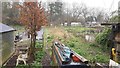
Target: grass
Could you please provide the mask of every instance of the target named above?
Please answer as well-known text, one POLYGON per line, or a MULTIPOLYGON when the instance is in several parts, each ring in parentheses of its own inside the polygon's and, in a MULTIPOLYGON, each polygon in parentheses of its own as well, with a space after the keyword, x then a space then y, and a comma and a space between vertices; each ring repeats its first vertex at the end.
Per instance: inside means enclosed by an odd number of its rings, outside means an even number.
POLYGON ((35 61, 34 62, 42 63, 42 59, 45 53, 42 49, 41 51, 36 51, 35 56, 35 61))
POLYGON ((91 62, 97 62, 104 63, 108 63, 109 59, 108 61, 109 58, 108 55, 105 54, 101 49, 94 47, 89 46, 89 44, 87 44, 83 43, 85 44, 81 44, 74 46, 77 48, 72 48, 72 50, 73 50, 79 54, 87 59, 91 62))
MULTIPOLYGON (((84 31, 89 30, 95 30, 92 28, 78 27, 61 27, 63 28, 58 27, 56 27, 60 29, 58 31, 62 29, 63 30, 65 30, 62 32, 66 32, 66 30, 68 34, 66 35, 70 35, 70 37, 65 39, 65 38, 61 36, 57 36, 59 37, 61 42, 62 42, 67 46, 69 47, 76 52, 87 59, 89 62, 90 60, 90 63, 96 62, 103 63, 108 63, 109 61, 109 54, 108 53, 103 51, 101 48, 96 46, 96 44, 92 43, 86 42, 84 38, 80 36, 78 37, 75 36, 75 33, 80 32, 80 33, 84 33, 84 31)), ((52 27, 48 28, 47 27, 47 31, 50 36, 51 37, 53 38, 48 38, 49 42, 48 40, 48 43, 51 43, 51 39, 52 41, 55 36, 55 34, 49 33, 49 32, 51 28, 52 27)), ((56 32, 54 31, 53 31, 54 33, 56 32)))
POLYGON ((45 30, 45 35, 46 45, 53 45, 51 44, 55 37, 53 34, 51 34, 49 30, 51 29, 47 28, 45 30))
MULTIPOLYGON (((83 37, 79 37, 73 36, 72 38, 67 40, 67 44, 65 41, 64 44, 65 42, 67 46, 68 46, 73 50, 79 54, 87 59, 92 63, 92 62, 107 63, 109 62, 109 56, 108 52, 103 52, 103 50, 99 47, 95 46, 97 45, 92 43, 86 42, 85 42, 83 37), (74 45, 74 47, 71 47, 71 45, 74 45)), ((81 27, 70 27, 68 28, 69 27, 65 28, 67 30, 72 29, 71 32, 71 33, 75 33, 79 31, 80 32, 87 30, 89 29, 87 28, 82 27, 84 28, 81 27)))
POLYGON ((63 28, 69 32, 76 32, 85 33, 85 31, 90 30, 94 30, 94 28, 89 28, 77 26, 70 26, 72 27, 67 26, 63 28))
POLYGON ((35 48, 41 48, 42 50, 43 46, 43 42, 37 41, 36 42, 35 48))

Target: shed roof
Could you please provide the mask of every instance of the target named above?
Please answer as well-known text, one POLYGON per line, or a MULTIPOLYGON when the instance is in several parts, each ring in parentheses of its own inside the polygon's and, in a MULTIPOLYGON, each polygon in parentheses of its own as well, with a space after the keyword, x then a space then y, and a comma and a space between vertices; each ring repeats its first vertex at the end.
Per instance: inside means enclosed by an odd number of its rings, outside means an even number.
POLYGON ((10 31, 13 31, 16 30, 11 27, 2 23, 0 23, 0 33, 2 33, 10 31))

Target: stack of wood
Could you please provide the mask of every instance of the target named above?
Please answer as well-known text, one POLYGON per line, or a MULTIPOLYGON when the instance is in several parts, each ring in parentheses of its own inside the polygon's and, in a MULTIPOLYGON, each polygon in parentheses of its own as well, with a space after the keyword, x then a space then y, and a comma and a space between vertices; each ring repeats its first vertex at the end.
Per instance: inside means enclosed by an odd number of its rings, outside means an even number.
POLYGON ((120 63, 120 32, 116 34, 115 39, 117 43, 118 41, 116 49, 117 53, 115 54, 117 54, 116 59, 117 57, 117 62, 120 63))
POLYGON ((120 42, 120 33, 117 33, 115 38, 116 42, 120 42))

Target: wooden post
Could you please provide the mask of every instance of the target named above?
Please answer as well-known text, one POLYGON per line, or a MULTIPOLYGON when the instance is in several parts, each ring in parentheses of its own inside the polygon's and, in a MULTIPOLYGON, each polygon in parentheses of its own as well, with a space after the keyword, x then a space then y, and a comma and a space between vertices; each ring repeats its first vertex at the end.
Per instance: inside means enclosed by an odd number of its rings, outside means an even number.
MULTIPOLYGON (((116 54, 117 61, 120 65, 120 32, 116 35, 117 39, 115 40, 119 42, 117 45, 116 51, 117 53, 116 52, 117 56, 116 54)), ((118 23, 120 23, 120 0, 118 3, 118 23)), ((118 28, 118 30, 119 30, 119 29, 118 28)))
POLYGON ((116 59, 119 64, 120 64, 120 44, 117 44, 117 48, 116 51, 117 51, 116 55, 116 59))
POLYGON ((120 23, 120 0, 118 3, 118 23, 120 23))
POLYGON ((45 29, 45 25, 43 28, 44 32, 43 30, 43 46, 45 50, 46 44, 46 38, 45 29))
POLYGON ((118 33, 117 33, 115 37, 115 41, 117 42, 116 45, 116 60, 115 58, 116 62, 120 63, 120 32, 118 33))

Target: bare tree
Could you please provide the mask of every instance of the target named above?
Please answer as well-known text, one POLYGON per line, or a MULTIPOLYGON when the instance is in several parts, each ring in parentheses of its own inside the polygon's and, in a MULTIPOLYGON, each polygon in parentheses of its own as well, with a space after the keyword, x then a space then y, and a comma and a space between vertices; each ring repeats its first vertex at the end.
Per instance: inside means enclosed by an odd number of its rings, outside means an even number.
POLYGON ((88 8, 85 4, 82 4, 82 10, 81 8, 83 19, 84 17, 85 22, 82 23, 82 25, 85 25, 87 21, 87 17, 89 13, 88 8))
POLYGON ((77 21, 78 21, 79 18, 82 13, 82 10, 81 10, 83 6, 75 3, 73 3, 72 7, 73 5, 72 10, 72 18, 73 16, 72 21, 76 22, 77 21))

